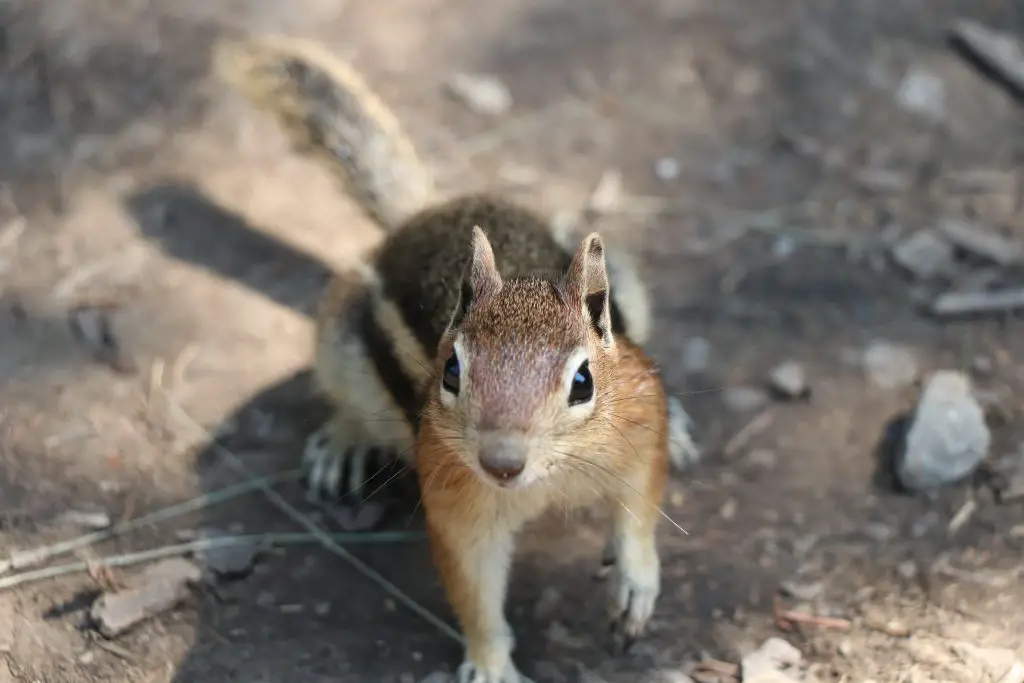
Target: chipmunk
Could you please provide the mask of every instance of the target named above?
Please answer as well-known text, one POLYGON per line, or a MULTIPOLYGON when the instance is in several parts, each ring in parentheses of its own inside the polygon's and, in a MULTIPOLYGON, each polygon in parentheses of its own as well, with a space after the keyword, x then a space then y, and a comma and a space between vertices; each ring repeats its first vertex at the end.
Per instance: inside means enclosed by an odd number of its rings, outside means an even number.
POLYGON ((523 680, 511 659, 514 639, 502 613, 515 532, 550 506, 570 508, 599 499, 610 501, 613 519, 608 548, 614 553, 616 576, 613 604, 617 632, 628 640, 641 635, 653 610, 660 584, 655 532, 670 459, 696 452, 683 406, 667 397, 654 364, 641 347, 650 335, 650 305, 645 288, 625 255, 608 252, 596 231, 578 240, 524 206, 487 193, 443 199, 396 118, 356 72, 321 47, 289 38, 223 41, 213 61, 218 76, 258 107, 274 114, 298 148, 315 154, 339 177, 344 188, 385 231, 385 238, 368 260, 336 271, 317 310, 315 364, 317 383, 334 405, 334 414, 306 443, 307 488, 315 494, 362 491, 373 452, 397 456, 417 473, 434 559, 466 640, 466 657, 456 676, 460 683, 512 683, 523 680))

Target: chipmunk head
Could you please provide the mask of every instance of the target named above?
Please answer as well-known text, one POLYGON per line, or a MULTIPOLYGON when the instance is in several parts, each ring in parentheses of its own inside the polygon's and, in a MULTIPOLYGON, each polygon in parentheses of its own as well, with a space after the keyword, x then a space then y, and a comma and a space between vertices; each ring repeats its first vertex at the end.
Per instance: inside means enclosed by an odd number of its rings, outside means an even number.
POLYGON ((601 412, 617 352, 610 322, 609 286, 602 238, 595 232, 583 238, 566 273, 558 281, 529 277, 503 279, 499 273, 489 240, 479 226, 473 230, 472 253, 461 286, 458 304, 439 346, 437 380, 427 409, 436 435, 478 476, 497 487, 515 488, 527 485, 571 464, 566 460, 580 457, 570 452, 583 426, 609 422, 601 412))

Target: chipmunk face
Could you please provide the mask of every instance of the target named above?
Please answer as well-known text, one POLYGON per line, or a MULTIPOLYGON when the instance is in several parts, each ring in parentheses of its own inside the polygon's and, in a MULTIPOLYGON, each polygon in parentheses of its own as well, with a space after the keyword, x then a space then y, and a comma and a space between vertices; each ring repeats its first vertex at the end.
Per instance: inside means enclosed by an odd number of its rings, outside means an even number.
POLYGON ((577 453, 581 427, 601 418, 602 394, 616 353, 610 326, 608 288, 602 240, 595 232, 583 240, 562 283, 526 278, 503 281, 498 272, 490 244, 480 228, 474 228, 473 257, 462 285, 459 304, 440 346, 441 368, 430 413, 437 434, 470 470, 489 484, 508 489, 526 486, 571 464, 567 460, 587 456, 577 453))

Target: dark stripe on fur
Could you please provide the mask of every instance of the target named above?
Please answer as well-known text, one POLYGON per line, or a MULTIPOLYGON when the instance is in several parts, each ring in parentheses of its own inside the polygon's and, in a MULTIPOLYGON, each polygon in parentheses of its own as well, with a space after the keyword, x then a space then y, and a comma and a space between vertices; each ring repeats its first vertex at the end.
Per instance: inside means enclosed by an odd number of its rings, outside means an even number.
POLYGON ((373 307, 367 302, 363 308, 361 325, 363 338, 368 355, 381 381, 391 395, 395 403, 402 411, 415 432, 418 428, 422 405, 415 383, 404 371, 396 355, 392 340, 388 338, 375 318, 373 307))

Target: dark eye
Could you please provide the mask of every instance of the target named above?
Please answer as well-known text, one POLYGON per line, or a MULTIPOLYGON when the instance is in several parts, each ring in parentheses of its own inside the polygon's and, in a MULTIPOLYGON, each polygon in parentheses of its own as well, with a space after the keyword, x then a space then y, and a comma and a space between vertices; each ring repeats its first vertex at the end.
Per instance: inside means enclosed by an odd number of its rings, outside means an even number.
POLYGON ((588 402, 593 398, 594 392, 593 379, 589 367, 589 361, 584 361, 579 367, 574 375, 569 394, 569 405, 572 406, 588 402))
POLYGON ((458 395, 460 388, 460 364, 457 356, 454 351, 444 365, 442 379, 442 385, 444 389, 454 395, 458 395))

